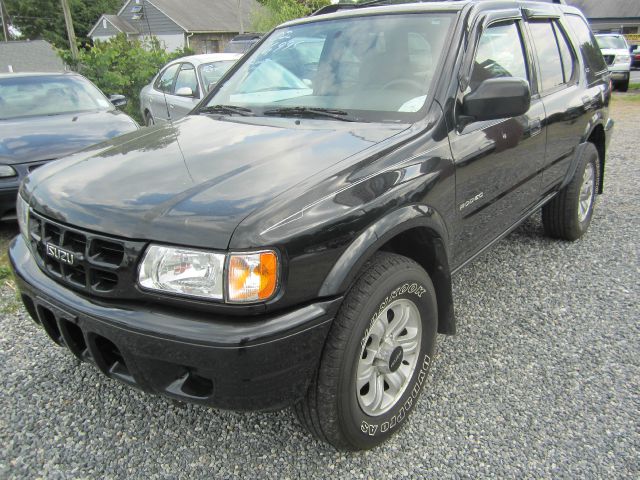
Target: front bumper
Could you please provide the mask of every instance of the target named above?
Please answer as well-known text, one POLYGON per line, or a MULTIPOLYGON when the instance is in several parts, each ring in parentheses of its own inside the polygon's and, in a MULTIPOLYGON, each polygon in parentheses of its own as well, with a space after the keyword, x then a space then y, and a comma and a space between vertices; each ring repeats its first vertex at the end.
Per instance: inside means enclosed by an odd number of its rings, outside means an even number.
POLYGON ((341 300, 335 299, 316 303, 283 314, 245 318, 239 317, 220 318, 205 314, 146 304, 115 305, 96 301, 65 288, 45 275, 36 264, 22 237, 18 236, 11 244, 9 254, 19 290, 26 308, 32 317, 58 345, 66 346, 78 359, 93 363, 106 375, 142 389, 181 400, 235 410, 260 410, 283 408, 302 398, 317 367, 327 334, 341 300))
POLYGON ((611 75, 611 79, 615 81, 620 81, 620 80, 624 81, 630 78, 630 68, 631 70, 630 64, 615 64, 608 67, 609 71, 611 75))

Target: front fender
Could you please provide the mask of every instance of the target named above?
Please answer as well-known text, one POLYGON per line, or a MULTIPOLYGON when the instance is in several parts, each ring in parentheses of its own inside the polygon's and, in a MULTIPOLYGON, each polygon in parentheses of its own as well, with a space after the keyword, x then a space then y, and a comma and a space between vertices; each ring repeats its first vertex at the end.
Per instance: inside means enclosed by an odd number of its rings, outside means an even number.
POLYGON ((455 334, 455 325, 449 261, 448 232, 445 222, 437 211, 429 206, 415 204, 393 210, 363 231, 347 248, 336 262, 324 281, 319 293, 321 297, 328 297, 345 293, 354 281, 362 268, 375 253, 396 238, 411 231, 410 235, 420 247, 407 255, 420 263, 430 275, 436 290, 439 314, 439 333, 455 334))

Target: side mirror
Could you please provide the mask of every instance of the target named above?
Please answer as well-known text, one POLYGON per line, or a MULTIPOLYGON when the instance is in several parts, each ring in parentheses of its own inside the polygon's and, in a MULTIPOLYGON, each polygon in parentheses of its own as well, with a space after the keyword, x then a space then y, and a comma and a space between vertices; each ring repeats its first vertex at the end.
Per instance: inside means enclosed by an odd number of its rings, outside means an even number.
POLYGON ((531 98, 529 83, 525 79, 510 77, 485 79, 475 90, 464 97, 462 107, 462 114, 466 119, 466 124, 476 121, 486 121, 519 116, 524 114, 529 110, 531 98))
POLYGON ((181 87, 174 93, 178 96, 185 97, 193 97, 195 96, 193 91, 192 88, 188 87, 181 87))
POLYGON ((117 108, 123 107, 127 105, 128 101, 126 97, 123 95, 110 95, 108 98, 111 103, 117 108))

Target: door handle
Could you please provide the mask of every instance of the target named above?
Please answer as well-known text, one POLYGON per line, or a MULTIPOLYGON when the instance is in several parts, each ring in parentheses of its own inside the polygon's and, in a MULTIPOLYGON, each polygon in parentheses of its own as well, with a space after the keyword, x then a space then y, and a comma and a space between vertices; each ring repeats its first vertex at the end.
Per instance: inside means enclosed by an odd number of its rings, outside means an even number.
POLYGON ((596 102, 597 101, 593 98, 587 96, 583 96, 582 99, 583 106, 588 109, 592 107, 593 107, 596 102))
POLYGON ((542 126, 541 119, 539 118, 535 118, 530 121, 529 124, 530 137, 537 136, 540 132, 541 134, 542 126))

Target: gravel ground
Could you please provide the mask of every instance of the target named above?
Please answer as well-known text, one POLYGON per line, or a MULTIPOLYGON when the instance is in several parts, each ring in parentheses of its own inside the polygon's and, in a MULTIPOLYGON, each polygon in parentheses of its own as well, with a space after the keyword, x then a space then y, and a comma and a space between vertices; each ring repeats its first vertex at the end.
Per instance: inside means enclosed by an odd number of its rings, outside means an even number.
MULTIPOLYGON (((640 478, 640 339, 638 322, 640 275, 637 244, 640 221, 636 199, 640 176, 638 126, 639 103, 616 102, 617 125, 606 178, 606 196, 600 197, 591 229, 585 238, 573 244, 545 239, 537 215, 454 279, 459 336, 442 338, 430 381, 407 427, 383 447, 366 453, 343 454, 315 441, 302 431, 290 411, 265 414, 242 414, 180 404, 144 394, 101 376, 92 366, 76 363, 65 350, 53 346, 22 312, 0 314, 0 478, 198 478, 203 477, 296 478, 503 477, 640 478)), ((0 293, 6 303, 13 301, 13 293, 7 286, 0 293)))

